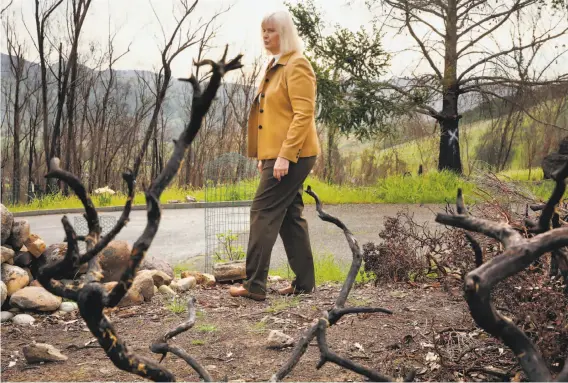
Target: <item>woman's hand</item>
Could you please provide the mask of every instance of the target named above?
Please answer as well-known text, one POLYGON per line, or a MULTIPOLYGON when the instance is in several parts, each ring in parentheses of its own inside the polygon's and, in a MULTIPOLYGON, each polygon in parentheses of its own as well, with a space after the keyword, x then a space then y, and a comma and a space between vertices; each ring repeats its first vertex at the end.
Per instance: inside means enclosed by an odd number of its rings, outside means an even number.
POLYGON ((281 157, 278 157, 276 160, 274 165, 273 176, 280 181, 282 177, 288 174, 289 164, 289 160, 281 157))
POLYGON ((262 172, 262 162, 263 161, 259 160, 257 166, 259 172, 262 172))

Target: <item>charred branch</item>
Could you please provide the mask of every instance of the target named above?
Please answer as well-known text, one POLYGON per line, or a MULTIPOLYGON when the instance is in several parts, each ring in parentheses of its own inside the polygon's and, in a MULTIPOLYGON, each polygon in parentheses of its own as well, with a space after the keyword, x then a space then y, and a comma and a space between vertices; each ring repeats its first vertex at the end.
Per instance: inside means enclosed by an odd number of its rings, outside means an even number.
MULTIPOLYGON (((480 233, 499 240, 505 247, 505 251, 490 262, 484 264, 472 271, 466 276, 464 285, 465 297, 469 307, 471 315, 479 326, 489 333, 503 341, 515 354, 521 367, 530 381, 550 381, 552 377, 543 358, 526 334, 509 319, 497 311, 491 301, 491 292, 494 286, 501 281, 513 275, 522 271, 547 252, 558 250, 568 244, 568 228, 555 228, 550 231, 550 223, 556 206, 562 197, 565 190, 564 182, 568 174, 568 162, 556 175, 556 188, 543 210, 537 229, 547 228, 546 231, 527 239, 523 238, 507 224, 494 222, 465 215, 461 190, 459 190, 457 199, 458 215, 437 214, 436 221, 440 223, 480 233)), ((562 381, 562 373, 557 377, 562 381)))

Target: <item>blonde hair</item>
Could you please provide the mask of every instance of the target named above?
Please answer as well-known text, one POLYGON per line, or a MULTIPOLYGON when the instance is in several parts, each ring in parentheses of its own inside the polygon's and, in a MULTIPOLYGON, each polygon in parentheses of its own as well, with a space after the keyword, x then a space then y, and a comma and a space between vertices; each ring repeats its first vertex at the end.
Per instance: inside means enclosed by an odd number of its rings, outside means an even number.
POLYGON ((303 53, 303 43, 299 36, 297 29, 289 12, 284 10, 278 11, 267 14, 262 20, 261 25, 261 37, 262 35, 262 26, 268 23, 273 23, 277 32, 278 32, 280 40, 280 53, 285 54, 294 51, 303 53))

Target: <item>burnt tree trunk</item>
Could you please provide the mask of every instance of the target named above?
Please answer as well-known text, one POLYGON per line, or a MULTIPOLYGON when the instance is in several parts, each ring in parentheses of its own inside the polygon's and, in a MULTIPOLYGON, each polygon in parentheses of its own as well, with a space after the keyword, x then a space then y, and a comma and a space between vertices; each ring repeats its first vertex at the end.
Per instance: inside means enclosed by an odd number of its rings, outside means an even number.
POLYGON ((443 103, 441 115, 438 118, 440 126, 440 140, 438 170, 449 170, 461 174, 463 170, 460 156, 459 133, 459 121, 458 104, 459 90, 457 78, 457 64, 458 60, 457 47, 458 38, 457 25, 457 6, 456 1, 449 1, 446 27, 445 44, 445 53, 443 83, 443 103))

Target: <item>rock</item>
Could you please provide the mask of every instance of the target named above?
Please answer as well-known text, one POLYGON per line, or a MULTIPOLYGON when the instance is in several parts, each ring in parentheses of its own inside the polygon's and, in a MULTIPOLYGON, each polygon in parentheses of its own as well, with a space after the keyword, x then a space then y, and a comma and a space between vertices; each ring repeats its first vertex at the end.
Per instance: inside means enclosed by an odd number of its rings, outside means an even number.
POLYGON ((7 293, 8 293, 6 284, 2 281, 0 281, 0 289, 1 301, 0 306, 3 305, 8 295, 7 293))
POLYGON ((15 255, 15 252, 11 249, 7 247, 3 246, 1 246, 1 263, 5 263, 6 262, 10 264, 13 264, 13 260, 15 255))
POLYGON ((190 203, 195 202, 197 202, 196 198, 195 198, 191 196, 187 195, 185 198, 185 201, 190 203))
POLYGON ((214 271, 213 273, 215 278, 217 282, 229 281, 233 281, 242 280, 246 278, 246 266, 245 261, 232 261, 234 262, 218 263, 213 266, 214 271))
POLYGON ((25 242, 26 242, 30 235, 30 223, 26 220, 21 220, 13 222, 11 234, 8 240, 8 244, 9 242, 15 250, 19 250, 23 247, 25 242))
POLYGON ((281 349, 286 347, 290 347, 294 345, 294 339, 278 330, 272 330, 269 334, 267 342, 267 347, 274 349, 281 349))
POLYGON ((166 285, 163 285, 158 288, 159 293, 165 295, 170 296, 172 297, 177 295, 170 287, 166 285))
POLYGON ((128 266, 132 249, 132 246, 127 241, 121 240, 114 240, 116 241, 111 241, 107 247, 100 252, 99 259, 104 277, 102 282, 119 281, 121 276, 128 266))
POLYGON ((23 353, 26 360, 29 363, 49 362, 64 361, 68 359, 67 356, 63 355, 60 351, 53 346, 48 344, 42 343, 34 343, 23 347, 23 353))
POLYGON ((60 310, 66 313, 72 312, 78 310, 78 304, 75 302, 62 302, 59 308, 59 310, 60 310))
POLYGON ((179 200, 168 200, 167 203, 170 204, 177 204, 182 202, 179 200))
MULTIPOLYGON (((126 307, 138 305, 144 302, 144 297, 138 288, 133 288, 131 287, 126 294, 121 300, 118 305, 118 307, 126 307)), ((109 292, 116 286, 118 282, 108 282, 103 285, 105 289, 109 292)))
POLYGON ((159 291, 157 286, 154 285, 154 295, 157 295, 159 291))
POLYGON ((39 281, 34 279, 34 280, 31 281, 28 286, 39 287, 43 287, 39 281))
POLYGON ((34 324, 35 320, 31 315, 27 314, 17 314, 12 318, 12 322, 15 324, 20 325, 29 325, 34 324))
POLYGON ((46 250, 46 245, 44 241, 36 234, 32 233, 31 232, 28 238, 24 243, 29 252, 35 257, 40 257, 42 253, 46 250))
POLYGON ((14 258, 14 264, 19 267, 26 268, 30 267, 33 259, 34 260, 35 259, 29 251, 24 252, 20 250, 21 251, 17 253, 14 258))
POLYGON ((210 287, 215 285, 216 281, 215 276, 210 274, 202 273, 195 271, 184 271, 180 274, 182 278, 192 277, 196 279, 196 283, 199 285, 210 287))
POLYGON ((7 288, 7 295, 10 296, 16 292, 29 284, 30 280, 28 273, 23 269, 17 266, 2 264, 1 279, 5 284, 7 288))
POLYGON ((145 257, 141 263, 139 270, 158 270, 163 272, 169 276, 173 279, 175 275, 173 269, 170 264, 162 259, 157 259, 153 257, 145 257))
POLYGON ((1 311, 0 316, 0 322, 4 323, 12 319, 13 318, 15 314, 11 313, 13 312, 5 311, 1 311))
POLYGON ((150 301, 154 294, 154 282, 152 276, 147 273, 144 273, 140 275, 136 275, 130 290, 136 289, 143 297, 145 301, 150 301))
POLYGON ((195 288, 196 284, 196 279, 192 276, 181 279, 174 284, 172 288, 180 292, 184 292, 189 290, 195 288))
POLYGON ((278 276, 268 276, 268 281, 271 282, 280 282, 284 280, 282 277, 278 276))
POLYGON ((34 310, 50 312, 56 310, 61 306, 62 298, 52 294, 42 287, 28 286, 14 293, 10 299, 10 304, 24 310, 34 310))
POLYGON ((13 222, 13 214, 2 204, 0 204, 0 218, 1 222, 0 223, 1 241, 1 245, 5 244, 10 236, 12 228, 13 222))
POLYGON ((205 273, 203 275, 204 279, 201 285, 208 287, 211 287, 215 285, 216 284, 216 280, 214 275, 205 273))
POLYGON ((160 287, 162 285, 168 285, 172 282, 172 278, 168 275, 162 271, 158 270, 139 270, 137 274, 138 275, 142 274, 146 274, 150 275, 153 280, 153 282, 156 287, 160 287))

